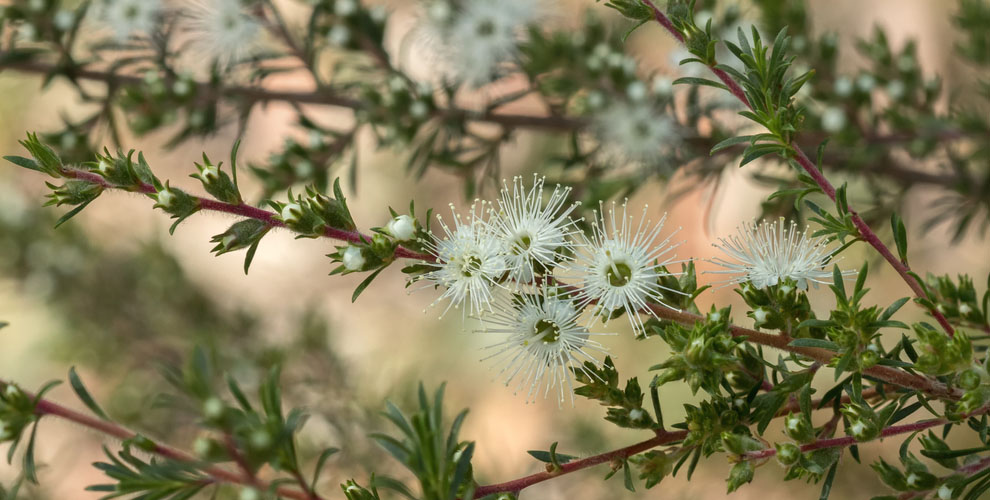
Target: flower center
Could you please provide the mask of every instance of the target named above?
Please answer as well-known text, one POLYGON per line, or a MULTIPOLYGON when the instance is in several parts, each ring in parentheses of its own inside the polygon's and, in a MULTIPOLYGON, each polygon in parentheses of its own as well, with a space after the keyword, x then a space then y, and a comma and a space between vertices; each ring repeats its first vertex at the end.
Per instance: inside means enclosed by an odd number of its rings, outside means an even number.
POLYGON ((549 344, 557 342, 559 340, 561 333, 560 327, 553 322, 545 319, 537 322, 534 328, 534 333, 540 336, 540 340, 545 344, 549 344))
POLYGON ((512 243, 511 251, 513 255, 520 255, 524 253, 530 249, 532 242, 532 236, 528 233, 521 233, 516 236, 512 243))
POLYGON ((461 271, 463 275, 468 278, 472 277, 481 272, 482 261, 479 257, 475 256, 468 256, 464 261, 461 267, 461 271))
POLYGON ((609 282, 612 286, 619 287, 625 286, 632 279, 632 270, 629 265, 621 261, 610 261, 611 267, 605 272, 609 282))

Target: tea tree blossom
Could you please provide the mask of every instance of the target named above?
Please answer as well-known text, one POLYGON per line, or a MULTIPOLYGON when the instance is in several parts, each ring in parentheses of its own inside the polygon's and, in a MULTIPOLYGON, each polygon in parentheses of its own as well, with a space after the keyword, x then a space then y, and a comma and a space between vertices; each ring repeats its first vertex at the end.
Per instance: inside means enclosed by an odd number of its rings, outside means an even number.
POLYGON ((755 288, 763 288, 790 280, 794 280, 799 288, 806 290, 809 282, 831 284, 832 272, 826 265, 832 256, 834 251, 827 250, 825 238, 814 239, 808 236, 807 230, 799 231, 795 223, 786 224, 784 219, 773 222, 763 222, 758 225, 745 222, 735 235, 720 239, 714 246, 722 250, 731 260, 716 257, 710 261, 726 269, 706 272, 733 275, 723 283, 736 284, 750 282, 755 288))
POLYGON ((534 266, 550 269, 557 263, 563 261, 574 245, 571 237, 578 232, 569 216, 579 204, 566 205, 570 188, 555 186, 549 198, 544 202, 544 178, 534 176, 534 183, 527 192, 521 177, 514 178, 511 190, 504 181, 498 202, 498 210, 491 220, 494 233, 505 241, 507 253, 506 262, 513 280, 523 283, 530 283, 534 277, 534 266))
POLYGON ((634 223, 632 216, 627 215, 627 207, 624 202, 618 215, 614 202, 606 216, 603 206, 596 214, 590 238, 586 238, 571 269, 579 290, 577 298, 580 303, 597 305, 593 316, 607 320, 614 314, 625 311, 636 335, 644 334, 645 328, 638 312, 648 310, 647 303, 656 303, 665 305, 662 292, 668 289, 659 284, 658 279, 670 275, 661 268, 672 263, 674 255, 669 253, 679 245, 669 243, 676 230, 657 244, 657 240, 666 218, 665 214, 655 225, 646 217, 646 206, 638 224, 634 223))
POLYGON ((249 3, 242 0, 189 0, 184 11, 188 18, 187 27, 196 39, 199 47, 220 67, 225 67, 245 56, 257 42, 261 34, 261 24, 248 10, 249 3))
POLYGON ((563 403, 569 393, 573 405, 573 369, 587 373, 584 362, 589 361, 596 365, 601 364, 594 354, 603 354, 607 351, 598 342, 589 340, 590 332, 578 322, 582 307, 569 298, 559 295, 553 287, 542 287, 539 294, 524 294, 498 300, 494 312, 486 317, 483 333, 508 334, 508 339, 488 347, 496 352, 484 359, 496 359, 496 367, 501 367, 496 378, 504 377, 506 386, 515 384, 515 392, 526 391, 527 400, 535 400, 541 393, 546 399, 552 391, 556 393, 558 404, 563 403))
POLYGON ((449 52, 456 79, 477 86, 487 83, 500 72, 501 66, 511 61, 516 55, 517 43, 525 28, 539 19, 542 8, 540 3, 527 0, 505 0, 497 2, 486 0, 465 0, 453 10, 444 2, 437 2, 428 9, 430 21, 446 23, 433 29, 439 31, 445 50, 449 52))
POLYGON ((604 107, 595 117, 593 126, 602 145, 602 152, 608 159, 648 163, 654 162, 664 154, 679 137, 674 120, 642 99, 625 101, 615 101, 604 107))
POLYGON ((448 305, 440 316, 446 314, 452 307, 456 308, 466 303, 465 313, 475 315, 492 310, 495 284, 507 271, 503 241, 491 231, 490 226, 484 218, 485 202, 477 202, 472 206, 466 222, 451 205, 453 228, 446 224, 441 217, 437 216, 444 235, 443 239, 433 236, 433 240, 424 243, 437 262, 428 264, 436 268, 421 277, 444 289, 441 295, 431 306, 448 299, 448 305))
POLYGON ((162 5, 160 0, 102 0, 94 6, 92 19, 102 25, 112 29, 115 38, 119 41, 123 41, 132 36, 141 35, 150 35, 155 29, 162 12, 162 5))

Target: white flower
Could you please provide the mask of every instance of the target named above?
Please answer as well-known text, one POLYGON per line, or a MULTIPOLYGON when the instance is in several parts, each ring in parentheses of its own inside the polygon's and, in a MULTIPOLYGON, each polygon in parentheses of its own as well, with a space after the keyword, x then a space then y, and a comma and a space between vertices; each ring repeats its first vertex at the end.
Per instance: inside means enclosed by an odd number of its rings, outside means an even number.
POLYGON ((613 313, 624 309, 636 334, 641 335, 645 329, 639 313, 643 311, 653 314, 648 307, 647 303, 655 303, 670 307, 664 303, 662 292, 665 288, 659 284, 658 278, 670 275, 662 270, 662 266, 670 264, 674 255, 667 256, 678 244, 671 245, 670 241, 676 231, 660 242, 655 243, 666 219, 666 214, 654 226, 646 215, 646 206, 638 224, 633 224, 633 216, 628 216, 624 202, 621 214, 617 214, 614 202, 606 220, 604 209, 596 213, 590 240, 585 237, 576 261, 571 268, 576 274, 567 277, 577 279, 578 301, 584 305, 593 303, 597 305, 593 316, 607 320, 613 313))
POLYGON ((413 238, 416 232, 416 221, 409 215, 401 214, 389 221, 386 225, 387 232, 399 241, 407 241, 413 238))
POLYGON ((246 3, 242 0, 187 0, 187 27, 193 34, 199 45, 213 62, 224 68, 237 61, 253 49, 261 35, 261 24, 246 8, 246 3))
MULTIPOLYGON (((517 44, 526 27, 538 20, 543 9, 540 2, 529 0, 503 0, 496 2, 489 0, 464 0, 452 17, 445 20, 446 26, 438 27, 445 49, 449 52, 450 60, 456 78, 473 86, 483 85, 499 74, 502 66, 514 59, 517 49, 517 44)), ((432 11, 436 9, 431 7, 431 18, 435 18, 432 11)))
POLYGON ((350 29, 345 25, 341 24, 337 24, 330 29, 327 35, 328 43, 333 46, 342 46, 348 43, 351 37, 350 29))
POLYGON ((583 308, 569 299, 558 295, 553 287, 543 287, 539 294, 517 295, 497 301, 497 307, 493 313, 485 318, 485 333, 501 333, 510 335, 506 340, 488 347, 497 351, 485 359, 497 359, 495 367, 502 366, 496 378, 504 378, 507 386, 517 379, 515 392, 526 390, 527 401, 534 400, 542 392, 545 399, 552 390, 557 393, 558 405, 565 400, 565 395, 569 394, 573 405, 573 370, 579 370, 594 377, 584 366, 585 360, 599 366, 601 364, 592 354, 607 352, 599 343, 588 339, 590 334, 586 328, 577 323, 583 308))
POLYGON ((365 264, 366 260, 360 247, 352 246, 347 246, 342 254, 342 263, 345 269, 349 271, 358 271, 362 269, 365 264))
POLYGON ((822 126, 825 131, 833 133, 840 131, 846 126, 846 115, 844 110, 840 107, 830 106, 823 111, 821 118, 822 126))
POLYGON ((733 261, 716 258, 709 261, 727 269, 705 272, 735 275, 722 283, 736 284, 749 282, 757 289, 775 285, 789 279, 795 281, 800 289, 807 290, 809 282, 831 284, 832 271, 825 267, 834 252, 826 249, 825 238, 814 239, 808 236, 807 231, 799 231, 793 222, 788 226, 782 218, 776 222, 764 222, 757 226, 745 222, 735 235, 720 239, 714 246, 724 251, 733 261))
POLYGON ((602 145, 602 153, 610 159, 649 163, 657 160, 676 145, 678 136, 673 119, 661 110, 641 102, 613 101, 595 116, 594 129, 602 145))
POLYGON ((468 221, 464 221, 451 205, 454 227, 448 226, 438 214, 437 218, 445 235, 442 240, 433 235, 433 241, 425 242, 425 246, 436 259, 435 263, 427 263, 437 269, 424 274, 421 278, 443 287, 444 291, 432 305, 449 299, 448 305, 440 316, 466 302, 465 314, 480 315, 486 310, 492 311, 493 289, 496 283, 507 271, 504 255, 504 245, 501 239, 492 234, 490 226, 484 219, 484 201, 471 207, 468 221))
POLYGON ((847 76, 841 76, 836 79, 833 85, 833 89, 839 97, 847 97, 852 94, 853 87, 853 83, 847 76))
POLYGON ((868 73, 864 73, 859 76, 856 81, 856 87, 862 92, 869 92, 875 87, 876 81, 874 77, 868 73))
POLYGON ((162 5, 160 0, 103 0, 97 4, 91 12, 95 15, 90 18, 113 30, 115 38, 120 42, 132 36, 141 35, 150 35, 154 30, 161 14, 162 5))
POLYGON ((942 485, 937 491, 938 498, 941 500, 950 500, 953 496, 953 489, 946 485, 942 485))
POLYGON ((899 100, 905 95, 906 91, 906 86, 904 82, 900 80, 891 80, 886 87, 886 90, 891 99, 895 100, 899 100))
POLYGON ((522 283, 530 283, 534 277, 534 264, 549 269, 557 263, 563 261, 568 250, 573 248, 572 236, 579 232, 569 215, 579 204, 566 205, 570 187, 555 186, 548 200, 544 202, 544 178, 534 175, 533 185, 527 192, 521 177, 514 177, 511 191, 504 181, 498 202, 498 211, 489 221, 496 236, 505 242, 506 255, 505 260, 512 279, 522 283))

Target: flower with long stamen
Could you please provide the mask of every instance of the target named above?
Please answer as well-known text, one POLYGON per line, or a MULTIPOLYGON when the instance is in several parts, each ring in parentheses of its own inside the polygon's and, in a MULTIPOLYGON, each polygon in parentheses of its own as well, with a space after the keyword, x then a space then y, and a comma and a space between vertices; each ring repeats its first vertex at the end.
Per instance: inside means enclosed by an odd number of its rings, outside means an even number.
POLYGON ((596 304, 595 317, 607 320, 621 311, 625 311, 635 333, 640 336, 646 331, 640 312, 653 314, 646 304, 653 303, 676 309, 664 302, 663 291, 681 293, 660 285, 659 278, 674 274, 665 271, 662 267, 673 263, 676 255, 671 253, 680 243, 671 244, 671 238, 676 234, 676 230, 657 244, 658 238, 666 218, 665 214, 655 225, 647 217, 645 206, 638 225, 633 222, 633 217, 628 215, 626 203, 622 203, 621 214, 618 216, 614 201, 606 216, 603 206, 596 214, 590 238, 585 237, 576 261, 568 272, 569 277, 577 280, 577 300, 584 305, 596 304))
POLYGON ((799 231, 795 222, 788 224, 783 218, 773 222, 765 221, 758 225, 746 222, 737 230, 737 234, 719 240, 714 246, 722 250, 732 261, 717 257, 709 261, 726 269, 705 272, 709 273, 733 275, 721 283, 736 284, 748 282, 758 289, 772 286, 789 279, 795 281, 798 287, 807 290, 809 282, 815 284, 831 284, 833 273, 826 266, 834 254, 834 250, 828 250, 826 239, 809 237, 807 230, 799 231))
POLYGON ((496 367, 501 367, 496 378, 503 378, 507 387, 515 381, 515 392, 526 391, 528 401, 536 399, 540 394, 546 399, 552 391, 556 393, 559 404, 563 403, 569 393, 572 406, 574 401, 573 386, 574 369, 594 377, 583 364, 587 361, 595 365, 602 364, 594 355, 608 352, 600 343, 589 339, 591 332, 577 322, 584 308, 552 287, 541 287, 538 293, 516 295, 498 300, 496 310, 485 318, 484 329, 478 332, 508 334, 506 340, 487 347, 496 351, 484 360, 495 359, 496 367))
POLYGON ((473 86, 484 85, 504 72, 504 66, 515 59, 519 42, 529 26, 539 20, 546 8, 542 3, 529 0, 463 0, 453 5, 447 0, 435 0, 429 5, 425 19, 424 32, 437 34, 445 56, 450 62, 448 71, 453 78, 473 86))
POLYGON ((466 222, 451 204, 453 227, 447 225, 438 214, 437 218, 444 233, 444 238, 432 237, 432 241, 427 241, 423 244, 435 258, 435 262, 426 264, 436 268, 420 277, 444 289, 442 295, 431 305, 450 300, 441 317, 452 308, 457 308, 466 303, 465 314, 480 315, 486 310, 491 311, 494 297, 494 288, 507 271, 503 240, 492 233, 490 224, 485 220, 486 203, 477 201, 471 208, 466 222))
POLYGON ((92 9, 93 15, 89 18, 113 30, 115 38, 119 41, 123 41, 132 36, 149 36, 154 32, 162 11, 161 0, 101 0, 92 9))
POLYGON ((192 33, 199 47, 210 57, 214 63, 223 68, 237 62, 256 45, 261 35, 262 27, 257 18, 248 10, 252 2, 241 0, 187 0, 183 13, 188 17, 186 26, 192 33))
POLYGON ((520 283, 531 283, 538 272, 543 272, 566 260, 574 246, 572 237, 579 232, 570 216, 579 203, 567 205, 570 187, 555 186, 549 198, 544 202, 544 178, 535 176, 532 187, 527 191, 521 177, 514 178, 511 190, 504 180, 498 203, 498 210, 490 220, 494 232, 506 242, 506 261, 510 271, 510 279, 520 283))

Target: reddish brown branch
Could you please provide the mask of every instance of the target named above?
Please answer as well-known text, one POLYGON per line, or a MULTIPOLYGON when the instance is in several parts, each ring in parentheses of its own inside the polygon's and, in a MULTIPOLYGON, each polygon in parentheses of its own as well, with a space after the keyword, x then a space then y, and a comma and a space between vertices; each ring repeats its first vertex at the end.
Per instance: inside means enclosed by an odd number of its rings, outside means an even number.
MULTIPOLYGON (((202 209, 236 215, 261 221, 271 227, 288 228, 278 217, 275 213, 246 204, 232 204, 206 198, 194 196, 202 209)), ((71 168, 65 168, 62 173, 66 177, 83 180, 111 189, 123 189, 120 187, 110 183, 100 175, 92 172, 71 168)), ((371 241, 371 237, 356 231, 348 231, 330 227, 325 227, 323 235, 325 237, 353 243, 366 243, 371 241)), ((398 246, 395 251, 395 257, 429 261, 434 261, 433 256, 398 246)), ((137 191, 146 194, 151 194, 157 192, 153 185, 143 183, 138 186, 137 191)))
POLYGON ((615 460, 623 460, 635 455, 662 445, 673 443, 683 440, 687 435, 687 431, 679 431, 673 432, 659 431, 656 436, 648 440, 623 448, 562 464, 559 470, 541 472, 510 481, 480 487, 476 489, 474 498, 480 498, 490 494, 508 492, 518 492, 527 487, 566 474, 597 465, 615 460))
MULTIPOLYGON (((65 407, 46 399, 39 399, 34 411, 40 417, 48 415, 67 420, 121 440, 129 440, 138 437, 139 435, 115 423, 90 416, 65 407)), ((200 467, 200 470, 219 482, 236 484, 268 490, 270 486, 249 476, 214 465, 200 467)), ((151 452, 168 459, 183 462, 199 464, 203 462, 187 452, 153 441, 151 452)), ((273 490, 280 496, 296 500, 321 500, 318 496, 292 488, 282 486, 273 490)), ((34 397, 32 393, 24 392, 30 397, 34 397)))
MULTIPOLYGON (((850 216, 862 238, 879 252, 891 265, 919 298, 926 299, 927 295, 918 281, 912 274, 907 264, 895 257, 892 253, 855 210, 849 207, 850 216)), ((815 182, 824 193, 834 202, 836 197, 835 189, 819 169, 808 158, 801 148, 793 141, 790 145, 794 153, 796 161, 815 182)), ((729 91, 748 108, 753 108, 739 84, 723 70, 712 65, 708 68, 727 86, 729 91)), ((655 20, 683 44, 685 39, 663 12, 658 9, 650 0, 642 0, 653 9, 655 20)), ((930 312, 950 336, 954 335, 954 329, 942 314, 933 308, 927 308, 930 312)))

